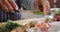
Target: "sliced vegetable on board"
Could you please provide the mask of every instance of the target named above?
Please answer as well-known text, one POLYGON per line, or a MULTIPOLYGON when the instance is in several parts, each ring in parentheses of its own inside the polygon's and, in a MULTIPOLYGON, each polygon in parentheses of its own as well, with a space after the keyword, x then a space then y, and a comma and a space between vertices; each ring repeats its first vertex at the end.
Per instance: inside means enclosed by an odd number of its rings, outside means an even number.
POLYGON ((12 23, 11 20, 8 20, 6 24, 4 24, 0 31, 1 32, 12 32, 10 31, 17 27, 21 27, 23 26, 17 23, 12 23))

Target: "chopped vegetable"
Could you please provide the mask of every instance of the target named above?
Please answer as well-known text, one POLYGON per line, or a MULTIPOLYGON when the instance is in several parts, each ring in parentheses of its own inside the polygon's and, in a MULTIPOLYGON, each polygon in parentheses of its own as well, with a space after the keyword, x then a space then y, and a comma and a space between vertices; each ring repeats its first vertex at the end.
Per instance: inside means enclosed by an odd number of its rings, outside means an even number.
POLYGON ((17 27, 22 27, 22 25, 16 23, 12 23, 11 20, 8 20, 6 24, 5 23, 0 31, 1 32, 9 32, 13 29, 17 27))
POLYGON ((37 23, 37 28, 40 28, 42 32, 43 31, 48 31, 49 27, 50 29, 50 24, 48 23, 39 23, 38 25, 37 23))
POLYGON ((43 14, 43 12, 41 11, 33 11, 34 14, 43 14))

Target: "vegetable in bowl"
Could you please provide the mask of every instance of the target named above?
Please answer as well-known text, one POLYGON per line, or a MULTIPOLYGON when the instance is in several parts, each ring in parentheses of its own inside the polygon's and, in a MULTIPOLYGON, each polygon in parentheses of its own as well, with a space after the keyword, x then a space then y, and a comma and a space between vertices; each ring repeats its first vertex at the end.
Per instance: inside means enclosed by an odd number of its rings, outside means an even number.
POLYGON ((56 11, 55 10, 55 15, 54 16, 56 20, 56 21, 60 21, 60 9, 56 11))

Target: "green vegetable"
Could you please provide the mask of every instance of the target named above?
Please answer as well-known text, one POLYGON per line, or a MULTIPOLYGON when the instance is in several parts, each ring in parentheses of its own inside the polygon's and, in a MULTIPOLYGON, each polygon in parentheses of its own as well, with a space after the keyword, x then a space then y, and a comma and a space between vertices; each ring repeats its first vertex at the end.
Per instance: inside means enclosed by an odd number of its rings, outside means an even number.
POLYGON ((43 14, 43 12, 41 11, 33 11, 34 14, 43 14))
POLYGON ((55 14, 56 16, 60 14, 60 9, 57 11, 55 11, 55 14))
POLYGON ((6 24, 5 23, 0 31, 1 32, 9 32, 13 29, 17 27, 22 27, 22 25, 16 23, 12 23, 11 20, 8 20, 6 24))

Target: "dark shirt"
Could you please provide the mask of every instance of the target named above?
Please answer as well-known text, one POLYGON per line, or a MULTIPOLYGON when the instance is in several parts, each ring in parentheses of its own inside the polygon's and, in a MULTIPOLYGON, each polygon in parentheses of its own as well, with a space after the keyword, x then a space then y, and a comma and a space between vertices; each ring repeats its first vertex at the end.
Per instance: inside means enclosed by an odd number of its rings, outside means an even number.
POLYGON ((21 5, 23 0, 17 0, 15 1, 19 8, 19 9, 23 6, 21 5))

